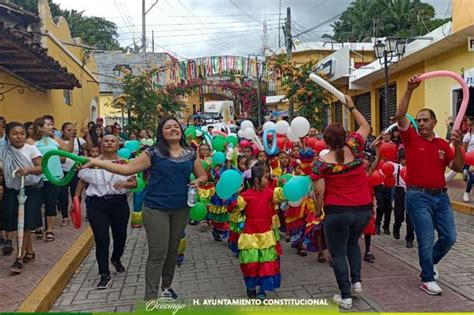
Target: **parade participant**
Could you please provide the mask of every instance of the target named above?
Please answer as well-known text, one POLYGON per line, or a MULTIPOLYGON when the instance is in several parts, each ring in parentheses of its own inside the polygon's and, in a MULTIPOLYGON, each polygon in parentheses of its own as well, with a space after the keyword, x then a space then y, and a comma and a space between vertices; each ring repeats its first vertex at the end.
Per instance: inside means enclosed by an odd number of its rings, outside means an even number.
POLYGON ((12 240, 15 236, 18 226, 18 220, 19 202, 18 197, 21 186, 21 181, 20 177, 24 177, 25 193, 27 198, 24 207, 24 223, 23 246, 18 249, 18 254, 14 262, 10 268, 10 272, 17 274, 22 272, 23 264, 34 260, 36 256, 34 251, 30 231, 42 225, 41 212, 41 207, 43 198, 41 172, 41 152, 34 146, 26 143, 26 131, 23 125, 17 122, 10 122, 6 128, 6 138, 8 145, 0 148, 0 161, 2 162, 6 188, 3 195, 4 224, 6 233, 6 238, 3 250, 3 254, 9 255, 13 251, 12 240), (15 170, 16 172, 15 176, 12 175, 15 170), (21 253, 25 254, 22 258, 21 253))
MULTIPOLYGON (((58 203, 58 209, 62 215, 62 226, 67 226, 69 223, 68 215, 69 207, 69 195, 73 198, 76 188, 78 182, 77 173, 76 173, 70 182, 66 185, 61 187, 61 190, 58 203)), ((81 138, 77 138, 77 130, 74 124, 67 122, 62 125, 61 131, 62 135, 62 139, 67 145, 70 141, 74 141, 74 147, 72 153, 82 156, 85 154, 83 148, 85 145, 85 141, 81 138)), ((70 159, 66 159, 66 160, 62 165, 62 169, 65 177, 70 170, 74 166, 74 161, 70 159)))
POLYGON ((125 165, 119 165, 95 159, 88 163, 83 167, 92 167, 96 166, 117 174, 129 176, 151 168, 151 173, 148 181, 149 185, 145 195, 145 205, 143 213, 143 222, 147 236, 149 251, 145 273, 145 301, 157 300, 160 284, 162 289, 161 298, 177 299, 177 295, 171 287, 174 275, 179 242, 189 218, 189 207, 187 203, 187 194, 189 185, 196 188, 201 184, 206 184, 207 176, 200 160, 196 158, 196 153, 186 145, 182 128, 176 118, 166 117, 161 120, 158 127, 156 146, 145 151, 138 157, 125 165), (198 178, 190 183, 191 172, 198 178))
POLYGON ((370 128, 368 123, 354 105, 351 98, 346 95, 346 101, 344 105, 353 115, 356 123, 361 127, 347 139, 345 129, 339 124, 331 124, 325 129, 324 138, 330 152, 315 161, 312 175, 317 195, 317 212, 321 211, 324 204, 325 215, 324 228, 326 240, 332 259, 334 273, 341 293, 334 296, 334 301, 343 308, 348 309, 352 307, 351 282, 356 292, 361 292, 361 255, 358 241, 364 228, 369 221, 372 210, 372 201, 369 190, 368 178, 363 165, 364 152, 363 154, 364 142, 369 133, 370 128), (349 261, 350 273, 348 266, 349 261))
MULTIPOLYGON (((137 182, 135 177, 123 176, 112 173, 102 169, 83 169, 79 171, 78 176, 82 182, 87 183, 86 194, 89 200, 87 210, 87 216, 93 232, 96 245, 96 257, 99 269, 100 279, 97 285, 97 290, 102 290, 108 288, 111 280, 109 266, 109 258, 118 273, 124 273, 125 269, 120 260, 123 254, 125 246, 127 234, 127 225, 130 213, 127 198, 128 189, 136 188, 137 182), (113 251, 111 256, 109 256, 109 247, 110 243, 109 228, 111 229, 113 240, 113 251)), ((110 134, 103 137, 101 144, 101 149, 102 155, 98 158, 104 163, 122 165, 127 163, 116 154, 119 147, 119 139, 114 135, 110 134)), ((75 197, 80 197, 80 192, 76 192, 75 197)))
MULTIPOLYGON (((467 123, 469 127, 467 132, 464 136, 462 142, 463 149, 467 153, 474 151, 474 116, 467 116, 467 123)), ((463 172, 464 177, 466 182, 466 188, 462 198, 466 202, 470 202, 470 193, 472 189, 472 185, 474 184, 474 173, 470 166, 465 165, 463 172)))
POLYGON ((318 139, 317 136, 318 131, 317 130, 317 129, 313 127, 311 128, 310 129, 308 134, 308 138, 314 138, 318 139))
POLYGON ((438 295, 443 292, 436 281, 439 276, 437 265, 455 243, 456 239, 456 230, 454 218, 446 186, 445 175, 446 166, 457 172, 462 172, 464 162, 462 156, 460 143, 461 139, 461 134, 459 130, 452 130, 451 139, 454 145, 454 155, 448 143, 444 139, 436 137, 434 131, 437 122, 435 113, 431 109, 425 108, 418 112, 415 119, 418 125, 418 132, 411 126, 410 122, 406 117, 408 107, 413 91, 419 86, 420 82, 417 76, 413 76, 408 81, 407 88, 403 97, 398 106, 396 115, 406 155, 406 165, 407 169, 406 180, 407 189, 406 196, 407 213, 413 225, 417 239, 419 260, 422 271, 420 288, 427 293, 433 295, 438 295), (434 243, 434 233, 435 229, 438 235, 438 240, 434 243))
MULTIPOLYGON (((33 135, 33 139, 28 139, 29 144, 35 145, 43 155, 48 151, 60 149, 65 151, 72 152, 75 140, 73 138, 68 144, 53 135, 54 127, 50 119, 42 117, 34 120, 33 135)), ((44 183, 43 190, 44 195, 43 199, 46 216, 46 222, 45 226, 46 230, 45 237, 45 242, 54 242, 55 238, 53 230, 55 219, 57 215, 57 205, 59 198, 61 187, 55 185, 50 182, 44 174, 43 179, 44 183)), ((63 178, 64 174, 61 164, 65 159, 60 159, 57 155, 50 158, 48 163, 48 167, 52 175, 58 179, 63 178)))
POLYGON ((27 138, 32 138, 33 132, 33 122, 29 121, 29 122, 24 123, 24 125, 26 132, 26 138, 29 139, 27 138))
POLYGON ((278 155, 278 167, 272 169, 272 173, 274 176, 278 176, 278 177, 284 174, 290 174, 294 171, 290 165, 291 163, 291 159, 287 152, 283 151, 280 151, 278 155))
POLYGON ((271 206, 273 198, 273 188, 269 183, 269 169, 267 173, 264 166, 258 167, 251 167, 251 188, 241 193, 246 205, 244 210, 246 215, 243 229, 238 242, 240 266, 244 277, 244 281, 247 289, 247 297, 252 298, 266 299, 266 295, 265 291, 272 291, 280 287, 281 278, 280 273, 280 264, 275 234, 272 228, 272 222, 273 210, 271 206))

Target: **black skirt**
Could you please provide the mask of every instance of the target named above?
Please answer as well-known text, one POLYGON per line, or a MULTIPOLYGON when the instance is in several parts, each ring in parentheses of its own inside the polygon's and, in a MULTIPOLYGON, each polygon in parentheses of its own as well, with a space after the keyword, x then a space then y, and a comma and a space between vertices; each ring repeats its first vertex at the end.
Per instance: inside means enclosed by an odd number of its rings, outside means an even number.
MULTIPOLYGON (((25 204, 24 227, 26 229, 32 230, 42 226, 41 209, 43 202, 43 193, 42 186, 29 186, 25 188, 25 193, 27 197, 25 204)), ((19 205, 18 198, 19 191, 7 188, 4 192, 2 204, 3 206, 3 213, 4 227, 5 231, 10 232, 17 231, 18 219, 18 209, 19 205)))

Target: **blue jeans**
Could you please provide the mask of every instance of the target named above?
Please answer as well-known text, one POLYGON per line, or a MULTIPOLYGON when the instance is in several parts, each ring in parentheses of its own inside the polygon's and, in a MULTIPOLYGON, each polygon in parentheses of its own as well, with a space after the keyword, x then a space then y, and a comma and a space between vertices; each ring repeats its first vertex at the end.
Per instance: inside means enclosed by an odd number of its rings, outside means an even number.
POLYGON ((456 241, 456 231, 454 218, 448 194, 444 193, 437 195, 433 195, 423 191, 416 191, 408 189, 406 193, 406 208, 416 234, 418 245, 419 263, 422 270, 421 277, 423 282, 434 281, 434 276, 433 265, 438 263, 445 256, 456 241), (434 231, 436 230, 438 234, 438 240, 434 243, 434 231))
POLYGON ((466 188, 465 192, 470 193, 473 185, 474 183, 474 173, 471 173, 469 170, 468 173, 468 178, 466 186, 466 188))

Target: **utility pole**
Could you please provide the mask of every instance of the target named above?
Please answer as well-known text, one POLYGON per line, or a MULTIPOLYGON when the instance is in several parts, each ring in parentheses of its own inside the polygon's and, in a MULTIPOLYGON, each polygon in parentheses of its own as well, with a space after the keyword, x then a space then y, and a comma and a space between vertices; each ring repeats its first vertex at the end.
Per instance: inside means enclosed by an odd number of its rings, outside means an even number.
MULTIPOLYGON (((293 42, 292 44, 291 25, 291 8, 287 6, 287 14, 285 30, 286 39, 286 49, 287 61, 290 62, 292 57, 292 48, 293 42)), ((289 99, 289 110, 288 115, 289 113, 289 119, 292 120, 294 115, 294 106, 293 102, 289 99)))
POLYGON ((154 53, 155 52, 154 47, 154 30, 152 30, 152 53, 154 53))
POLYGON ((261 126, 262 124, 262 111, 261 92, 261 80, 259 68, 259 63, 258 58, 259 57, 255 56, 256 66, 257 86, 257 96, 258 100, 257 100, 258 120, 258 125, 261 126))
POLYGON ((281 40, 280 35, 281 23, 280 25, 281 19, 281 0, 280 0, 279 5, 279 16, 278 14, 279 19, 278 24, 278 50, 281 46, 281 40))
POLYGON ((142 50, 145 54, 146 50, 146 14, 148 14, 151 9, 158 3, 158 0, 155 1, 147 11, 145 8, 146 4, 146 0, 142 0, 142 50))

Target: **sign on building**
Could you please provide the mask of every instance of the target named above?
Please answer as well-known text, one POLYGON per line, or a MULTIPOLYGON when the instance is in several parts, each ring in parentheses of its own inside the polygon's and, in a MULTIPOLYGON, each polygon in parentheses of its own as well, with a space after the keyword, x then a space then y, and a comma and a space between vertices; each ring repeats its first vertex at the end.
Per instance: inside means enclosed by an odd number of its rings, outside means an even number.
POLYGON ((468 51, 473 52, 474 52, 474 37, 468 37, 468 51))

